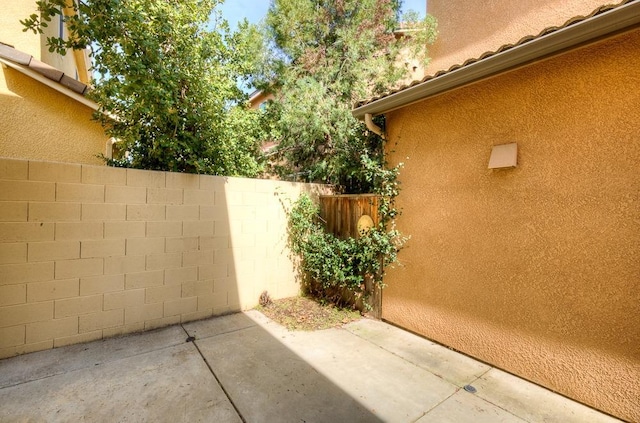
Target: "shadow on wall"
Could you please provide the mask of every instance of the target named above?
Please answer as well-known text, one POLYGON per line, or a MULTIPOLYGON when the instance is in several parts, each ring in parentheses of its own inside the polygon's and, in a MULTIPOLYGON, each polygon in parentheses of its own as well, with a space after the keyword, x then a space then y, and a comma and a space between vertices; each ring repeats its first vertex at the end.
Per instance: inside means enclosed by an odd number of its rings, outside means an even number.
POLYGON ((50 162, 0 159, 0 358, 176 324, 252 308, 258 304, 260 294, 266 290, 275 299, 298 295, 300 288, 287 246, 287 216, 280 198, 296 199, 302 192, 322 192, 329 187, 265 180, 258 180, 50 162))

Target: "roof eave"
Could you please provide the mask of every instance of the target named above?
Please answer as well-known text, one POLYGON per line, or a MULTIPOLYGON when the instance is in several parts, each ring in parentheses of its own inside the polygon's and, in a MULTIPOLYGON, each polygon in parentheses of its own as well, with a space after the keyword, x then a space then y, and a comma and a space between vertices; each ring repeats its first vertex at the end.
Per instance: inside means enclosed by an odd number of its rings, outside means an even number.
POLYGON ((355 108, 351 111, 354 117, 364 119, 365 114, 378 115, 383 114, 425 99, 434 95, 442 93, 526 64, 538 60, 560 53, 570 48, 595 41, 603 37, 630 29, 640 24, 640 2, 634 1, 624 5, 576 23, 488 57, 433 78, 426 81, 355 108))
POLYGON ((100 108, 97 103, 81 95, 46 77, 41 74, 21 65, 5 59, 0 58, 0 63, 36 80, 61 93, 96 111, 100 108))
POLYGON ((257 98, 263 93, 263 91, 259 89, 256 90, 249 94, 249 102, 252 102, 257 98))

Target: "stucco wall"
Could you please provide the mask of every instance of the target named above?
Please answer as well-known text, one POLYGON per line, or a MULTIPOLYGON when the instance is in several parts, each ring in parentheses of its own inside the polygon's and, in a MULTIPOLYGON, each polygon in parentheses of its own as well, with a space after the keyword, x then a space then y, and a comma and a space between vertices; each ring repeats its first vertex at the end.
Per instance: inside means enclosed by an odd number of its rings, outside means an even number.
MULTIPOLYGON (((63 56, 57 53, 50 52, 46 43, 47 37, 59 37, 59 29, 60 19, 59 15, 54 17, 43 30, 43 34, 35 34, 31 31, 23 31, 24 27, 19 21, 26 19, 32 14, 37 12, 36 0, 13 0, 4 3, 0 16, 0 42, 11 45, 17 49, 30 55, 62 71, 72 78, 75 78, 76 66, 76 56, 71 52, 63 56)), ((67 35, 67 31, 65 27, 65 36, 67 35)))
MULTIPOLYGON (((44 34, 41 35, 41 49, 39 53, 41 61, 50 65, 63 72, 68 76, 75 79, 81 79, 78 68, 76 64, 76 57, 73 51, 70 51, 64 56, 56 52, 50 52, 46 40, 47 37, 59 37, 60 31, 59 25, 61 17, 59 15, 54 18, 47 28, 44 28, 44 34), (76 78, 76 72, 78 72, 78 78, 76 78)), ((65 39, 68 36, 68 31, 65 26, 63 31, 65 39)))
POLYGON ((103 161, 96 156, 105 153, 107 137, 99 123, 91 120, 93 110, 88 107, 13 69, 0 67, 0 145, 0 157, 5 157, 93 164, 99 164, 103 161))
POLYGON ((259 109, 262 104, 262 103, 266 102, 275 98, 273 94, 271 93, 266 93, 262 91, 255 96, 255 97, 250 100, 250 108, 253 109, 259 109))
POLYGON ((231 178, 61 163, 0 159, 0 358, 208 317, 255 306, 261 293, 266 289, 274 299, 296 295, 299 288, 286 246, 286 216, 281 201, 287 198, 295 199, 302 191, 321 192, 325 187, 276 181, 231 178))
POLYGON ((0 41, 12 45, 17 49, 33 56, 40 60, 43 44, 46 40, 44 36, 37 35, 30 31, 26 32, 22 31, 24 27, 19 21, 29 17, 31 14, 36 13, 37 9, 35 0, 13 0, 11 1, 3 2, 2 9, 2 13, 0 13, 0 41))
POLYGON ((463 63, 468 59, 478 57, 487 51, 494 51, 504 44, 514 43, 524 36, 537 34, 546 27, 563 25, 568 19, 576 16, 587 15, 605 3, 600 0, 431 0, 427 1, 427 11, 438 20, 439 35, 436 43, 428 49, 432 59, 425 74, 432 74, 438 71, 447 69, 454 65, 463 63))
MULTIPOLYGON (((99 124, 90 120, 93 110, 35 80, 12 69, 0 65, 0 157, 9 157, 93 164, 103 163, 95 156, 106 153, 106 142, 108 138, 99 124)), ((0 15, 0 42, 6 43, 62 71, 74 79, 76 72, 76 54, 70 52, 64 56, 49 52, 46 43, 46 36, 57 36, 59 29, 59 18, 55 17, 42 34, 35 34, 31 31, 23 32, 23 27, 19 21, 36 12, 36 0, 15 0, 3 5, 0 15)), ((86 75, 79 75, 86 81, 86 75)))
POLYGON ((388 114, 388 152, 391 163, 406 162, 401 174, 402 190, 397 203, 403 210, 398 229, 411 236, 407 249, 399 253, 403 266, 390 270, 386 280, 388 286, 383 295, 383 318, 592 406, 632 421, 640 421, 640 278, 640 37, 639 30, 438 96, 388 114), (518 168, 506 170, 487 170, 492 145, 518 142, 518 168))

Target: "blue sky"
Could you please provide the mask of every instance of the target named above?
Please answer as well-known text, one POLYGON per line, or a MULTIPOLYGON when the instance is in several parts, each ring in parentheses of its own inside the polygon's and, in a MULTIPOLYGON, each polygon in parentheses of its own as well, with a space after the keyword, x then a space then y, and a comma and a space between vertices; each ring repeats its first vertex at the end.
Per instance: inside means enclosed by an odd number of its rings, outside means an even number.
MULTIPOLYGON (((249 22, 256 23, 265 16, 269 6, 270 0, 227 0, 220 6, 223 16, 229 23, 233 29, 237 22, 244 18, 248 18, 249 22)), ((403 0, 403 10, 407 10, 412 9, 419 12, 424 16, 426 9, 426 0, 403 0)))

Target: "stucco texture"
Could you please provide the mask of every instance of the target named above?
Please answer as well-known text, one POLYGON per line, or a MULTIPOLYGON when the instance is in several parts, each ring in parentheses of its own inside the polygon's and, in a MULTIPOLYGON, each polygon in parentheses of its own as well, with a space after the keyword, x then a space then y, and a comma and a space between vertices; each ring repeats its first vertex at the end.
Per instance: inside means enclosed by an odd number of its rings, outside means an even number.
POLYGON ((105 146, 108 139, 99 123, 91 120, 92 110, 86 106, 19 72, 9 68, 0 67, 0 116, 0 156, 5 157, 91 164, 100 164, 104 162, 96 156, 105 153, 105 146))
MULTIPOLYGON (((73 51, 63 56, 54 52, 50 52, 47 43, 47 37, 58 37, 60 29, 60 15, 53 17, 46 28, 42 28, 43 34, 35 34, 31 31, 23 31, 24 27, 20 22, 38 11, 35 0, 13 0, 4 5, 0 17, 0 42, 11 45, 16 49, 29 55, 63 72, 69 77, 78 79, 85 83, 89 82, 91 76, 85 67, 88 59, 85 51, 73 51)), ((64 31, 65 37, 69 34, 65 27, 64 31)), ((64 13, 70 13, 69 9, 64 13)))
POLYGON ((592 11, 605 4, 602 0, 430 0, 427 4, 428 12, 438 20, 438 38, 435 44, 429 48, 432 59, 426 71, 427 75, 443 70, 472 58, 476 58, 488 51, 494 51, 503 44, 513 44, 524 36, 538 34, 542 29, 553 26, 560 26, 573 17, 589 15, 592 11))
MULTIPOLYGON (((1 14, 0 12, 0 42, 6 43, 11 45, 17 49, 33 56, 40 60, 42 51, 45 49, 46 36, 37 35, 30 31, 23 32, 24 27, 19 21, 26 19, 32 14, 37 12, 37 6, 35 0, 14 0, 3 2, 1 14)), ((51 31, 51 27, 46 30, 51 31)))
POLYGON ((383 299, 383 318, 606 412, 631 421, 640 421, 640 247, 640 73, 640 30, 636 30, 388 113, 388 159, 392 164, 402 162, 399 230, 412 237, 400 256, 402 265, 388 271, 383 299), (518 167, 493 171, 487 168, 493 144, 518 143, 518 167))

